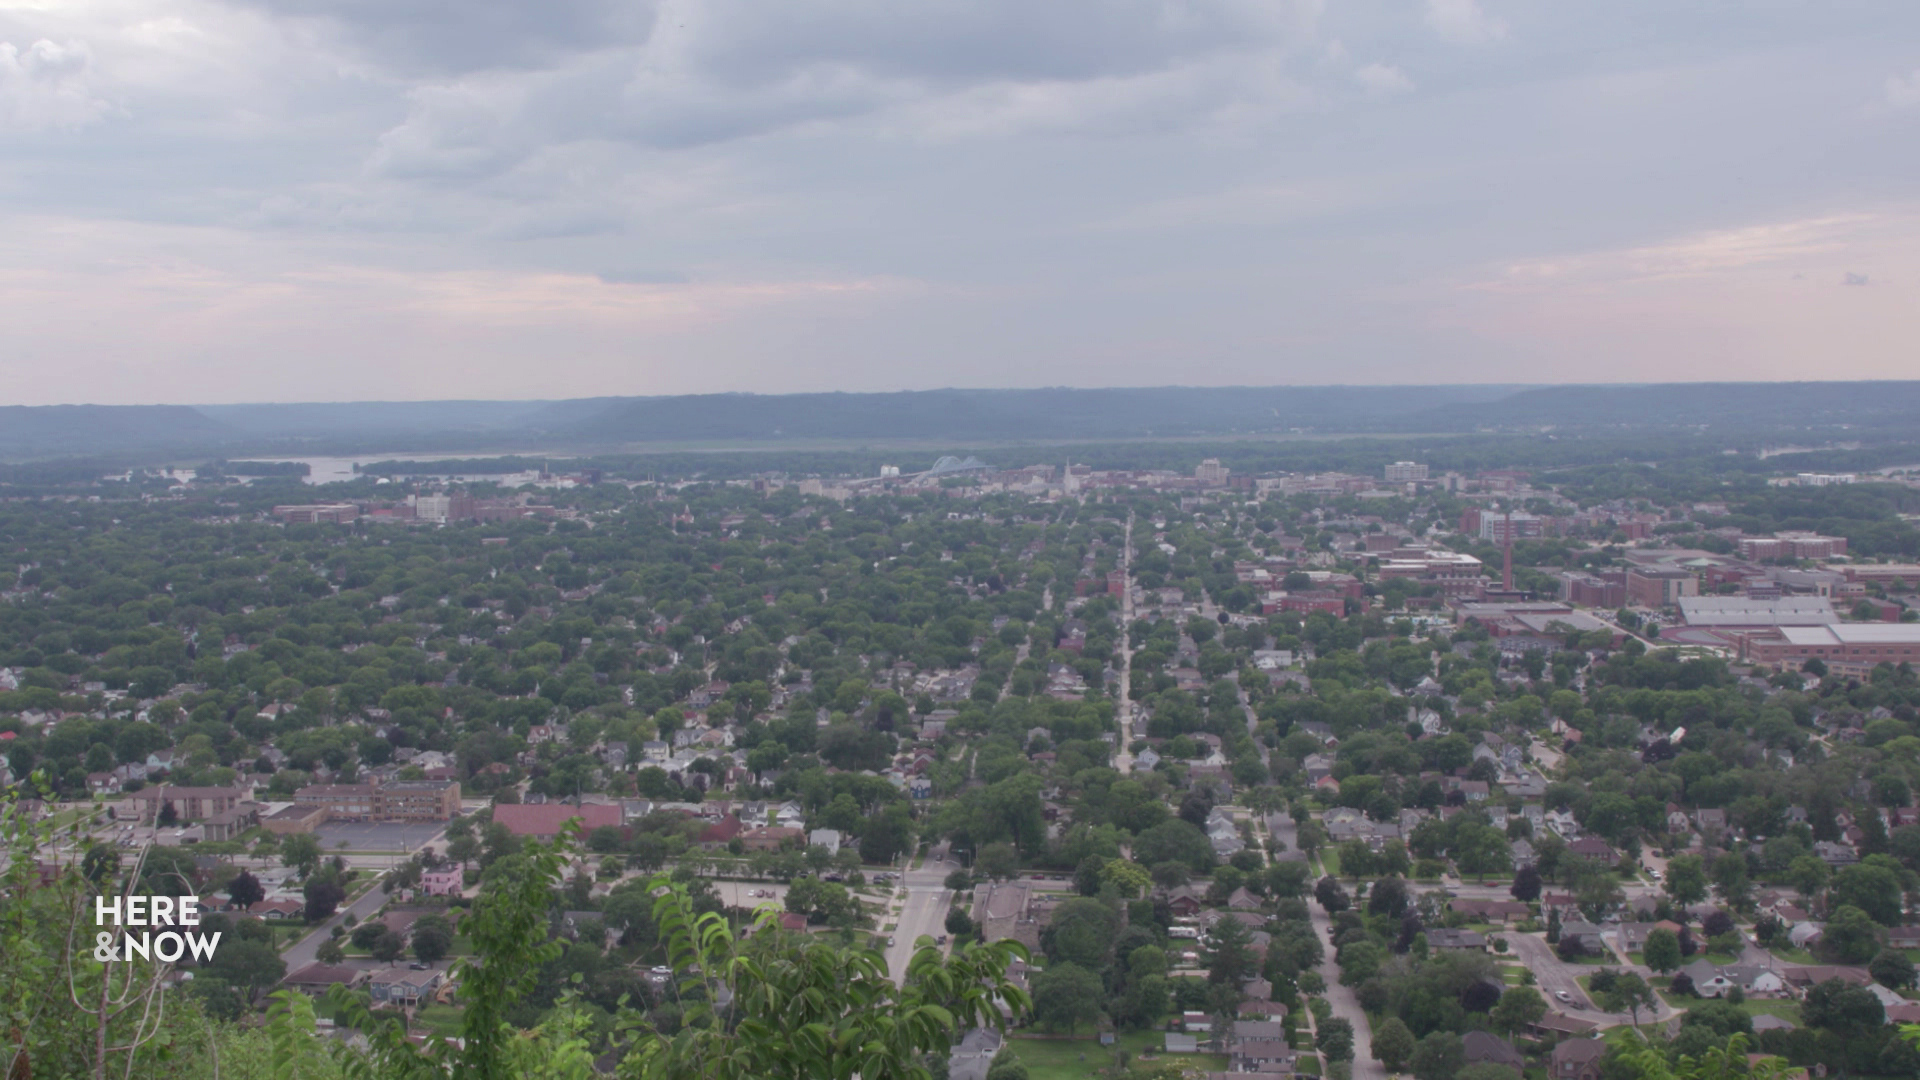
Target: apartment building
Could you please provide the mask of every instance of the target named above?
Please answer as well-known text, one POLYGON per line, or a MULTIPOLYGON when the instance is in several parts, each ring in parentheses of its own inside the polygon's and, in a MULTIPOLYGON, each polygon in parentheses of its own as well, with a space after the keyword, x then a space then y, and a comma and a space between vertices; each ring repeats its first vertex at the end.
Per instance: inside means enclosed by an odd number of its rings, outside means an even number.
POLYGON ((460 785, 456 782, 430 781, 398 781, 382 784, 310 785, 295 792, 295 805, 326 809, 328 821, 446 821, 459 813, 460 785))

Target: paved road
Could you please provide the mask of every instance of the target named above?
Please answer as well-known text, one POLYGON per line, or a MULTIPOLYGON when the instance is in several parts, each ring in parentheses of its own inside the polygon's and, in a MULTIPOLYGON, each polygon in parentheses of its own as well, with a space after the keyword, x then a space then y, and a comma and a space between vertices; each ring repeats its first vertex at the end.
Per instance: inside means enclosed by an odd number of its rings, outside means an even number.
POLYGON ((317 961, 317 950, 319 945, 330 938, 332 926, 343 924, 346 915, 350 913, 362 921, 378 909, 390 897, 376 884, 368 892, 316 928, 308 935, 282 952, 289 974, 317 961))
POLYGON ((1352 989, 1339 984, 1340 971, 1333 958, 1333 951, 1329 938, 1331 919, 1318 903, 1310 901, 1308 905, 1314 932, 1326 948, 1325 957, 1318 970, 1328 986, 1326 996, 1334 1016, 1348 1020, 1353 1028, 1355 1040, 1352 1080, 1387 1080, 1388 1073, 1385 1067, 1372 1057, 1371 1047, 1372 1035, 1368 1018, 1359 1005, 1352 989))
POLYGON ((944 922, 953 894, 944 885, 944 879, 958 864, 935 860, 931 855, 921 870, 908 870, 903 876, 907 894, 896 929, 892 933, 895 944, 885 950, 888 966, 896 984, 902 984, 917 940, 921 936, 937 938, 945 933, 944 922))

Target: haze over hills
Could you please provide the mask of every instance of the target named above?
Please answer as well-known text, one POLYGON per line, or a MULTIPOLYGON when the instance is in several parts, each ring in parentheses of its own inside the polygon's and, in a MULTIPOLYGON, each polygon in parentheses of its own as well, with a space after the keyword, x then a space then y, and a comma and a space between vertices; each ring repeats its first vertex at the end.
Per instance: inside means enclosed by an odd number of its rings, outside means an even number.
POLYGON ((0 408, 0 454, 13 461, 103 455, 343 453, 532 450, 599 450, 638 445, 836 441, 943 440, 957 444, 1307 434, 1325 435, 1549 430, 1571 433, 1727 425, 1745 439, 1791 436, 1912 436, 1920 433, 1920 382, 1580 385, 1576 386, 1282 387, 937 390, 888 393, 728 394, 531 401, 463 401, 120 406, 74 405, 0 408))

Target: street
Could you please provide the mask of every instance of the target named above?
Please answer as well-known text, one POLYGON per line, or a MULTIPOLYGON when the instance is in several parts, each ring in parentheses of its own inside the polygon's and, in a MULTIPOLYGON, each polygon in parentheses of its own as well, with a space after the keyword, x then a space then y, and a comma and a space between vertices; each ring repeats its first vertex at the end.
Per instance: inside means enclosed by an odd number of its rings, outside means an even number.
POLYGON ((1353 1026, 1354 1040, 1353 1080, 1386 1080, 1388 1074, 1384 1066, 1371 1056, 1372 1033, 1367 1016, 1359 1005, 1353 990, 1339 983, 1340 971, 1333 958, 1334 952, 1330 942, 1331 919, 1320 904, 1309 901, 1308 906, 1314 933, 1326 948, 1325 957, 1318 969, 1326 984, 1326 998, 1335 1017, 1346 1019, 1353 1026))
POLYGON ((282 954, 289 974, 317 961, 317 950, 320 944, 331 937, 331 928, 344 922, 345 916, 351 912, 357 920, 362 921, 377 910, 390 896, 382 891, 376 882, 365 894, 340 910, 306 936, 285 950, 282 954))
POLYGON ((917 938, 922 936, 937 938, 945 933, 944 922, 953 894, 944 885, 945 878, 956 865, 930 857, 921 869, 907 871, 900 877, 907 894, 895 930, 890 933, 895 943, 884 950, 888 968, 896 984, 903 984, 917 938))

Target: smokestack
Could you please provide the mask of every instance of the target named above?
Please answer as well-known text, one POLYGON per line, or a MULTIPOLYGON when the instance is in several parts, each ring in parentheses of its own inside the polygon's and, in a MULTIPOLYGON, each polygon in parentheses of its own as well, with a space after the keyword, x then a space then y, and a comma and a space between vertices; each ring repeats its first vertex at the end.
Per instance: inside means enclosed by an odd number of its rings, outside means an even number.
POLYGON ((1513 589, 1512 562, 1512 545, 1511 506, 1510 502, 1506 505, 1503 535, 1503 590, 1510 594, 1513 589))

